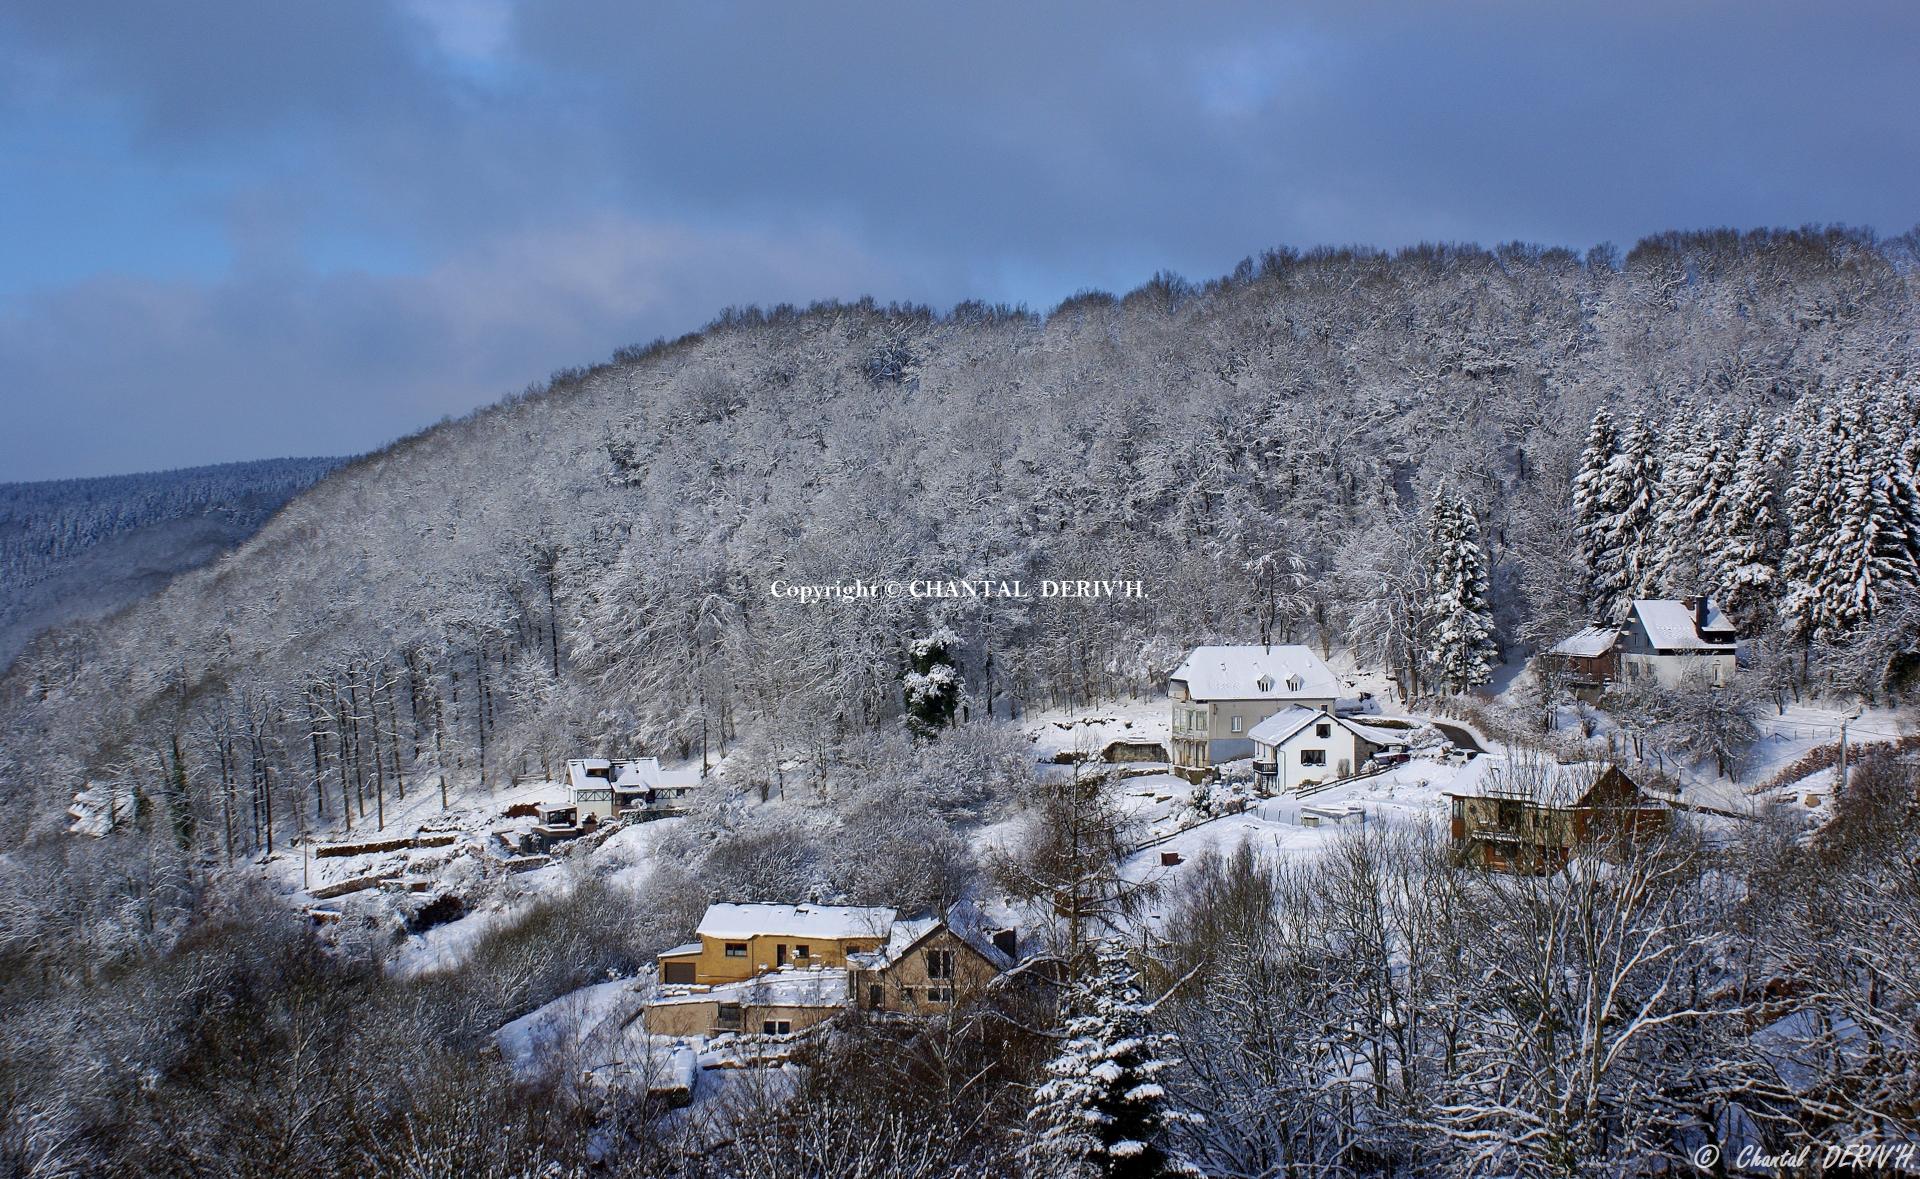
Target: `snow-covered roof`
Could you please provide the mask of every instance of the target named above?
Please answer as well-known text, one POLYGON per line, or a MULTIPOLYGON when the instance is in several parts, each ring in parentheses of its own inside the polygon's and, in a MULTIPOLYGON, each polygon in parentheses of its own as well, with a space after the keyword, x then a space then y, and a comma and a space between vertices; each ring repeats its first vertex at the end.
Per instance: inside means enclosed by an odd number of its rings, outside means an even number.
POLYGON ((1464 789, 1446 792, 1448 797, 1518 799, 1548 806, 1572 806, 1586 796, 1613 767, 1603 762, 1588 761, 1565 764, 1551 763, 1526 763, 1512 766, 1507 773, 1487 773, 1464 789))
POLYGON ((1281 744, 1307 725, 1323 717, 1331 722, 1332 716, 1320 709, 1297 706, 1284 709, 1256 724, 1247 733, 1248 739, 1271 745, 1281 744))
POLYGON ((1732 625, 1718 608, 1709 602, 1703 627, 1698 632, 1695 627, 1695 613, 1682 600, 1634 600, 1633 609, 1654 648, 1698 649, 1705 647, 1723 647, 1731 651, 1736 644, 1732 625))
POLYGON ((790 966, 736 982, 685 988, 665 987, 656 992, 652 1002, 655 1006, 711 1002, 738 1003, 759 1006, 833 1007, 845 1005, 848 997, 848 972, 840 968, 790 966))
POLYGON ((1341 717, 1326 710, 1295 706, 1281 711, 1255 725, 1247 734, 1248 738, 1260 744, 1280 746, 1315 722, 1336 724, 1372 744, 1381 746, 1404 745, 1409 740, 1406 733, 1368 726, 1341 717))
POLYGON ((1339 695, 1339 682, 1324 661, 1307 647, 1299 645, 1198 646, 1168 678, 1186 683, 1189 695, 1195 700, 1284 699, 1333 699, 1339 695))
POLYGON ((700 953, 703 948, 702 943, 696 941, 660 951, 657 956, 662 958, 686 956, 700 953))
POLYGON ((887 938, 897 914, 892 908, 751 903, 717 903, 708 907, 696 931, 703 937, 743 939, 755 936, 783 936, 824 939, 887 938))
POLYGON ((1589 658, 1601 656, 1612 650, 1619 637, 1618 629, 1596 626, 1589 626, 1569 636, 1551 648, 1550 654, 1568 657, 1589 658))
POLYGON ((608 785, 620 790, 675 789, 698 786, 703 783, 696 769, 664 770, 655 756, 629 759, 579 758, 567 762, 569 784, 572 789, 604 788, 608 785))
POLYGON ((887 941, 876 950, 849 956, 864 969, 883 969, 898 961, 916 944, 944 926, 1001 970, 1011 969, 1015 961, 993 944, 993 927, 978 907, 964 900, 952 906, 944 920, 932 916, 900 920, 893 925, 887 941))

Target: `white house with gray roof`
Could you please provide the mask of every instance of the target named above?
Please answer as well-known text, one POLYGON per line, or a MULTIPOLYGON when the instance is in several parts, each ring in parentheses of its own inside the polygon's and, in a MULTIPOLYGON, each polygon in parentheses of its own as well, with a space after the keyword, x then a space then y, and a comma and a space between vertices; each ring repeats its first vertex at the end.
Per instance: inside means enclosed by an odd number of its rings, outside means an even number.
POLYGON ((1331 709, 1339 693, 1339 681, 1324 661, 1309 648, 1299 645, 1198 646, 1168 677, 1171 712, 1169 752, 1176 770, 1203 771, 1219 763, 1253 756, 1252 728, 1278 712, 1290 708, 1331 709))
POLYGON ((1347 778, 1359 772, 1378 752, 1407 744, 1405 732, 1373 727, 1335 715, 1330 708, 1288 707, 1256 725, 1249 734, 1254 744, 1254 769, 1257 782, 1266 790, 1284 792, 1310 784, 1347 778))
POLYGON ((1693 675, 1722 686, 1730 681, 1737 670, 1737 648, 1735 627, 1709 598, 1634 600, 1619 642, 1620 673, 1628 682, 1651 680, 1671 688, 1693 675))

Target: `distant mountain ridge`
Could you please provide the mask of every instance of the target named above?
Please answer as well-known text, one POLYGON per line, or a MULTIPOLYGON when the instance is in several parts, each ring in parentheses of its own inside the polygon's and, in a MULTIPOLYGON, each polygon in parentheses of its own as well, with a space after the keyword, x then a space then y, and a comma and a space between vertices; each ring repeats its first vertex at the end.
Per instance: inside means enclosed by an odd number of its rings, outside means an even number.
POLYGON ((68 623, 105 616, 159 589, 177 573, 205 564, 255 533, 288 500, 342 465, 343 458, 322 457, 268 459, 123 475, 0 484, 0 671, 40 632, 68 623))

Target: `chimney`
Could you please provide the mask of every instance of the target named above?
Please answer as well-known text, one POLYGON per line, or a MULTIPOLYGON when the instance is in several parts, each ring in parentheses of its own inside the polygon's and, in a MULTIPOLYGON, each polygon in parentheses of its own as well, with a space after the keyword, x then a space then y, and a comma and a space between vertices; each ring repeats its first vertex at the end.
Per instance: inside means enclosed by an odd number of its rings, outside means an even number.
POLYGON ((1703 595, 1694 600, 1694 624, 1696 633, 1704 637, 1708 618, 1709 599, 1703 595))
POLYGON ((992 930, 991 935, 991 944, 1010 959, 1016 957, 1017 943, 1017 931, 1010 928, 992 930))

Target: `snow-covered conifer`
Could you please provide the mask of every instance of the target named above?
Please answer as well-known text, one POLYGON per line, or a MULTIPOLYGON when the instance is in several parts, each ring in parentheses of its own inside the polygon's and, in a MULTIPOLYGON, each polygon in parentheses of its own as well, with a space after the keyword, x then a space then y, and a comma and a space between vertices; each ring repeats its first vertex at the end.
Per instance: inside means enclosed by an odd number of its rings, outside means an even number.
POLYGON ((1586 575, 1585 594, 1589 607, 1598 610, 1601 574, 1614 563, 1609 550, 1611 510, 1607 502, 1607 470, 1618 448, 1618 433, 1612 413, 1603 406, 1594 416, 1572 492, 1574 537, 1586 575))
POLYGON ((1696 415, 1684 401, 1666 430, 1649 553, 1649 569, 1645 589, 1674 598, 1699 593, 1709 584, 1709 564, 1716 510, 1731 475, 1731 463, 1719 434, 1720 426, 1718 414, 1696 415))
POLYGON ((1648 593, 1660 466, 1653 431, 1638 413, 1620 433, 1604 465, 1592 470, 1583 462, 1576 511, 1586 518, 1578 537, 1588 574, 1588 595, 1596 618, 1622 618, 1633 599, 1648 593))
POLYGON ((1729 443, 1722 451, 1733 455, 1731 475, 1714 511, 1709 562, 1723 608, 1743 632, 1750 634, 1763 628, 1774 607, 1779 585, 1778 570, 1781 554, 1781 523, 1774 490, 1774 445, 1769 431, 1756 422, 1749 423, 1736 443, 1729 443))
POLYGON ((1095 1176, 1135 1179, 1200 1173, 1168 1142, 1173 1127, 1200 1119, 1173 1106, 1164 1087, 1163 1076, 1180 1062, 1165 1055, 1177 1045, 1177 1037, 1147 1030, 1152 1006, 1142 1001, 1135 971, 1118 942, 1104 941, 1096 946, 1095 972, 1075 989, 1063 1047, 1045 1068, 1049 1079, 1035 1091, 1035 1103, 1028 1115, 1030 1139, 1026 1155, 1036 1174, 1090 1179, 1095 1176))
POLYGON ((1497 655, 1490 600, 1487 556, 1480 543, 1478 524, 1466 503, 1443 487, 1436 495, 1428 515, 1428 544, 1423 615, 1426 660, 1431 682, 1456 693, 1489 681, 1497 655))
POLYGON ((910 647, 911 669, 904 679, 905 704, 909 725, 920 735, 929 736, 953 723, 963 684, 953 656, 960 643, 952 629, 942 626, 929 635, 915 640, 910 647))
POLYGON ((1787 629, 1798 638, 1825 641, 1841 640, 1872 619, 1887 594, 1916 584, 1915 556, 1893 491, 1894 463, 1874 429, 1865 396, 1856 390, 1820 413, 1816 432, 1801 456, 1790 495, 1792 537, 1784 568, 1790 586, 1781 610, 1787 629))

